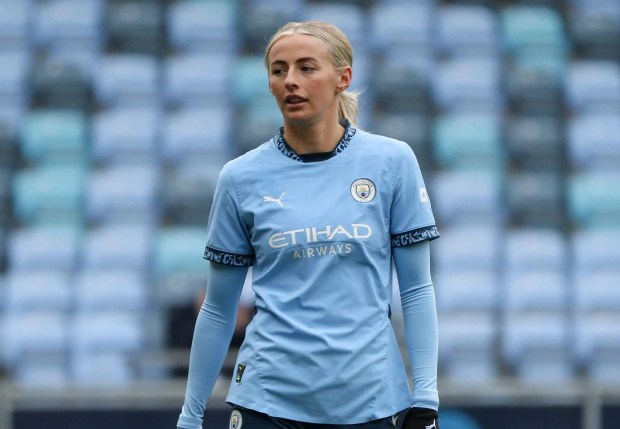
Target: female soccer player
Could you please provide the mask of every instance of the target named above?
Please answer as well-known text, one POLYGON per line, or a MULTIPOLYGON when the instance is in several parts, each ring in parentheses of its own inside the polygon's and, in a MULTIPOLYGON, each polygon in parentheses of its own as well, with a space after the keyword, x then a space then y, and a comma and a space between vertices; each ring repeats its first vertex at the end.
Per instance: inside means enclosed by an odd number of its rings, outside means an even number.
POLYGON ((200 429, 206 403, 223 363, 234 327, 237 305, 248 267, 253 266, 253 287, 256 297, 256 313, 246 331, 227 399, 232 406, 230 429, 321 428, 345 429, 354 424, 360 429, 401 428, 410 429, 437 429, 437 322, 434 291, 430 273, 429 241, 438 237, 429 199, 414 153, 406 143, 356 129, 357 95, 347 92, 352 78, 352 46, 340 29, 323 22, 286 23, 271 39, 264 54, 270 89, 283 116, 283 126, 274 138, 225 165, 219 178, 207 230, 206 259, 211 261, 206 297, 197 321, 191 353, 185 400, 177 427, 200 429), (413 384, 412 393, 390 320, 392 260, 398 277, 413 384))

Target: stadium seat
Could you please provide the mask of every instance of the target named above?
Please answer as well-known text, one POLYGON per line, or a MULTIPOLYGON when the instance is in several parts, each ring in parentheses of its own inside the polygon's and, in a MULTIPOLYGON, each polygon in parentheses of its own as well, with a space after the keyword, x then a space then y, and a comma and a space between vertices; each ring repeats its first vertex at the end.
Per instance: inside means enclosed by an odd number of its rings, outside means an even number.
POLYGON ((208 217, 213 199, 216 184, 222 164, 214 162, 206 163, 201 162, 193 164, 186 164, 180 165, 169 173, 164 181, 162 192, 163 218, 171 224, 198 225, 203 224, 208 217))
POLYGON ((454 57, 437 65, 434 75, 434 98, 436 106, 444 111, 493 112, 499 111, 503 104, 500 88, 499 62, 491 58, 484 59, 465 57, 454 57))
POLYGON ((20 359, 12 373, 12 378, 19 387, 32 391, 37 390, 49 390, 63 388, 67 387, 68 382, 67 369, 67 360, 64 353, 42 353, 20 359))
POLYGON ((500 299, 500 285, 497 273, 492 270, 484 269, 472 270, 464 269, 445 272, 438 271, 433 277, 434 282, 437 286, 436 291, 438 311, 441 319, 446 314, 462 312, 479 312, 491 314, 499 309, 500 299))
POLYGON ((599 114, 589 113, 572 117, 568 123, 567 139, 568 143, 568 157, 572 165, 579 169, 591 170, 596 168, 610 170, 620 168, 620 120, 618 115, 607 113, 599 114))
POLYGON ((256 147, 267 141, 271 140, 276 134, 279 128, 283 125, 282 116, 274 100, 262 99, 245 105, 240 113, 241 121, 246 126, 240 127, 236 127, 233 131, 234 139, 236 144, 237 154, 243 153, 256 147))
POLYGON ((439 341, 441 345, 439 352, 439 369, 440 373, 448 376, 452 381, 480 383, 494 379, 498 372, 498 365, 494 351, 498 337, 498 329, 493 317, 488 313, 464 313, 451 316, 443 315, 439 322, 439 341))
POLYGON ((46 166, 38 168, 25 169, 17 171, 13 177, 13 206, 15 218, 21 223, 30 224, 38 222, 51 221, 66 223, 79 222, 82 218, 82 207, 84 199, 85 177, 84 169, 80 167, 64 166, 46 166))
POLYGON ((147 309, 149 294, 144 271, 133 269, 106 269, 102 267, 97 269, 88 269, 80 271, 76 276, 74 289, 75 305, 77 311, 89 312, 119 310, 139 312, 147 309))
POLYGON ((456 4, 449 4, 437 9, 437 44, 438 52, 447 56, 496 58, 499 53, 499 27, 497 17, 494 11, 482 5, 456 4))
POLYGON ((157 215, 156 199, 159 187, 159 168, 153 165, 143 164, 124 165, 119 164, 92 172, 87 194, 85 211, 88 218, 95 222, 124 221, 141 221, 148 225, 150 220, 154 220, 157 215))
POLYGON ((114 388, 125 387, 136 379, 135 371, 131 364, 129 357, 123 353, 113 352, 80 352, 71 356, 69 368, 69 379, 72 386, 91 388, 114 388))
POLYGON ((559 11, 554 8, 543 6, 513 5, 502 8, 499 14, 502 43, 506 53, 511 56, 517 55, 526 51, 533 52, 555 54, 565 54, 568 49, 568 38, 559 11))
POLYGON ((159 87, 159 68, 157 59, 153 56, 143 54, 120 53, 101 56, 101 61, 94 78, 96 101, 104 108, 132 105, 147 106, 153 106, 158 104, 160 100, 159 87))
POLYGON ((515 228, 506 231, 504 239, 504 263, 505 269, 509 272, 526 272, 532 270, 552 270, 556 272, 564 272, 568 267, 570 250, 565 236, 559 229, 537 228, 515 228))
POLYGON ((112 51, 117 52, 152 55, 156 56, 165 52, 164 11, 164 2, 156 1, 122 1, 120 2, 109 2, 106 11, 105 21, 108 48, 112 51))
POLYGON ((620 174, 618 170, 604 171, 595 170, 572 174, 568 179, 568 211, 571 220, 577 227, 590 227, 600 225, 608 225, 620 228, 620 188, 616 185, 620 183, 620 174))
POLYGON ((505 140, 510 164, 520 170, 547 170, 562 171, 564 167, 565 140, 564 123, 560 116, 552 115, 516 115, 507 119, 505 140))
POLYGON ((441 239, 434 245, 435 259, 435 268, 441 273, 454 271, 469 270, 494 270, 498 269, 501 255, 500 248, 501 231, 487 223, 479 225, 455 225, 451 227, 441 228, 441 239), (475 245, 462 245, 465 243, 475 243, 475 245))
POLYGON ((23 51, 29 47, 32 32, 34 3, 36 3, 32 0, 3 0, 3 12, 0 16, 0 50, 5 51, 23 51))
POLYGON ((33 110, 27 114, 22 131, 21 146, 22 156, 28 161, 35 163, 44 163, 48 165, 52 163, 65 163, 69 162, 79 165, 85 158, 88 141, 88 117, 82 111, 58 109, 33 110))
POLYGON ((20 312, 53 311, 65 312, 71 309, 72 305, 72 286, 70 276, 66 271, 58 270, 40 270, 16 271, 14 267, 11 267, 12 271, 7 274, 6 283, 6 312, 20 312))
POLYGON ((560 312, 566 311, 569 306, 569 279, 565 272, 552 269, 530 269, 532 270, 506 271, 505 276, 505 289, 502 293, 504 300, 503 310, 509 313, 560 312))
POLYGON ((105 354, 111 352, 133 354, 141 352, 145 344, 144 332, 140 315, 134 312, 116 310, 102 311, 78 313, 71 318, 69 348, 71 355, 87 353, 96 353, 105 354))
POLYGON ((11 187, 11 183, 12 171, 6 167, 0 166, 0 228, 7 226, 11 223, 12 218, 11 187))
POLYGON ((103 13, 104 1, 100 0, 50 0, 45 2, 38 2, 38 7, 35 24, 35 39, 38 46, 45 49, 90 50, 99 50, 103 42, 103 13))
POLYGON ((620 287, 618 287, 620 280, 620 266, 613 269, 608 269, 581 271, 576 271, 573 278, 574 284, 574 300, 575 310, 578 315, 584 315, 600 313, 612 313, 620 314, 620 287))
POLYGON ((620 371, 618 367, 618 360, 620 356, 620 314, 598 314, 578 317, 575 323, 574 355, 576 362, 585 372, 590 379, 600 385, 616 385, 620 380, 620 371))
POLYGON ((516 56, 508 65, 505 84, 507 96, 508 106, 521 114, 530 115, 552 114, 557 115, 562 114, 565 108, 564 94, 565 90, 565 74, 567 60, 563 54, 542 53, 536 52, 532 53, 527 52, 516 56))
POLYGON ((233 65, 233 80, 234 84, 231 89, 233 99, 237 106, 243 106, 251 102, 255 102, 258 100, 268 100, 273 102, 273 97, 269 90, 268 75, 261 55, 243 55, 236 58, 233 65))
MULTIPOLYGON (((3 171, 2 175, 7 174, 15 168, 20 160, 18 148, 18 135, 19 133, 17 120, 6 118, 0 110, 0 171, 3 171)), ((4 189, 5 187, 10 186, 10 180, 7 182, 3 182, 0 188, 4 189)), ((0 191, 1 193, 5 191, 0 191)))
POLYGON ((603 60, 620 60, 620 12, 618 12, 618 3, 613 1, 606 2, 574 2, 568 14, 568 22, 574 46, 573 47, 574 52, 581 57, 603 60), (600 5, 609 4, 609 11, 604 7, 597 7, 597 3, 600 5))
POLYGON ((505 180, 506 186, 504 192, 510 223, 517 227, 536 227, 563 228, 566 222, 565 209, 565 184, 563 175, 559 172, 547 171, 532 171, 522 170, 508 173, 505 180))
POLYGON ((173 56, 166 58, 164 68, 164 95, 167 105, 173 108, 222 107, 223 101, 230 94, 231 85, 230 72, 234 58, 230 53, 215 54, 211 53, 192 53, 173 56))
MULTIPOLYGON (((218 108, 213 107, 205 108, 198 107, 181 109, 170 113, 166 116, 163 124, 161 152, 162 159, 167 162, 173 164, 187 163, 198 158, 210 158, 214 163, 229 159, 229 154, 233 151, 231 123, 232 116, 229 110, 222 106, 218 108)), ((255 134, 259 134, 259 129, 251 129, 255 134)))
POLYGON ((435 12, 430 4, 411 2, 404 3, 378 2, 369 11, 370 39, 376 52, 387 48, 396 49, 404 49, 410 52, 416 51, 422 53, 429 53, 432 47, 432 35, 435 12))
POLYGON ((206 234, 206 230, 200 227, 184 226, 172 226, 161 228, 157 233, 155 238, 154 255, 154 270, 156 275, 163 276, 183 272, 196 273, 206 275, 208 265, 202 257, 204 252, 206 234))
POLYGON ((620 64, 614 61, 592 60, 576 60, 570 64, 566 78, 567 103, 570 108, 574 113, 599 112, 606 112, 618 116, 620 112, 620 64))
POLYGON ((565 315, 557 313, 555 314, 533 314, 519 315, 511 314, 507 315, 502 327, 502 354, 517 376, 522 382, 537 384, 545 384, 551 382, 570 382, 575 374, 571 352, 571 345, 570 326, 565 315))
POLYGON ((439 223, 446 225, 452 225, 456 223, 468 223, 485 222, 489 220, 499 220, 502 215, 500 208, 501 188, 501 178, 496 170, 447 170, 435 173, 432 177, 432 187, 433 191, 432 198, 433 210, 439 223), (458 199, 453 198, 455 194, 459 195, 458 199))
POLYGON ((168 41, 171 47, 177 51, 186 53, 195 52, 217 54, 226 54, 236 51, 239 44, 239 37, 236 30, 237 8, 234 1, 225 1, 221 0, 204 2, 194 1, 180 1, 171 3, 167 11, 168 41))
POLYGON ((434 141, 435 159, 439 166, 446 168, 475 168, 486 167, 490 165, 501 165, 505 154, 503 150, 501 138, 500 119, 495 113, 479 113, 466 111, 440 115, 435 121, 434 134, 434 141))
POLYGON ((401 112, 422 114, 428 111, 431 100, 431 86, 430 77, 432 69, 432 60, 430 56, 425 54, 417 55, 413 54, 404 56, 398 49, 385 49, 381 56, 381 60, 373 68, 370 79, 370 84, 372 88, 373 102, 377 108, 388 112, 401 112))
POLYGON ((105 270, 113 271, 120 270, 127 270, 146 271, 151 261, 152 232, 150 227, 142 223, 140 224, 105 224, 97 228, 93 228, 86 233, 84 240, 84 249, 82 265, 83 269, 88 271, 105 270))
POLYGON ((601 270, 617 270, 620 265, 620 246, 617 245, 620 241, 620 228, 596 228, 594 229, 583 229, 575 231, 572 235, 572 240, 571 244, 573 259, 573 268, 578 272, 593 272, 601 270))
POLYGON ((291 0, 284 2, 277 0, 249 0, 244 4, 238 25, 242 32, 242 43, 241 50, 250 53, 262 53, 270 37, 285 23, 293 21, 301 21, 303 17, 305 2, 304 0, 291 0))
POLYGON ((77 267, 80 259, 82 239, 80 226, 68 224, 53 224, 47 225, 43 224, 33 226, 28 228, 12 229, 7 242, 9 261, 12 270, 31 272, 35 270, 60 270, 69 272, 77 267))
POLYGON ((137 162, 156 161, 158 152, 162 115, 158 108, 144 107, 119 107, 100 111, 93 116, 91 157, 94 161, 106 164, 122 162, 137 162))
POLYGON ((32 66, 30 57, 24 52, 17 51, 15 52, 4 52, 0 51, 0 105, 23 105, 26 103, 28 91, 28 78, 32 66))

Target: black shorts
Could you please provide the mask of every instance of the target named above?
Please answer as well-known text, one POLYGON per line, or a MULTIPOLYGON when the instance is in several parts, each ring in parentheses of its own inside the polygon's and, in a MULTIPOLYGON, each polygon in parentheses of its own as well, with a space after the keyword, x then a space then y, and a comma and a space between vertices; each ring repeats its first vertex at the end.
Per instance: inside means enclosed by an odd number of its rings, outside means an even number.
POLYGON ((230 416, 229 429, 400 429, 408 408, 392 416, 357 424, 325 424, 301 422, 282 418, 272 417, 266 414, 236 406, 234 406, 230 416))

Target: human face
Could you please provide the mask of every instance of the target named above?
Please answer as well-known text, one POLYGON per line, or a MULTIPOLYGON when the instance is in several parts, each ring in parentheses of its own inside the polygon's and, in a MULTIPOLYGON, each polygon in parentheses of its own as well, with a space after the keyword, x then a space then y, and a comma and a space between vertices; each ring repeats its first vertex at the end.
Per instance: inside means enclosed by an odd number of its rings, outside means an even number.
POLYGON ((323 121, 338 121, 338 94, 348 88, 351 78, 351 67, 345 67, 339 71, 334 65, 327 45, 319 39, 310 35, 298 34, 285 35, 273 45, 268 56, 269 85, 286 122, 298 125, 310 125, 323 121))

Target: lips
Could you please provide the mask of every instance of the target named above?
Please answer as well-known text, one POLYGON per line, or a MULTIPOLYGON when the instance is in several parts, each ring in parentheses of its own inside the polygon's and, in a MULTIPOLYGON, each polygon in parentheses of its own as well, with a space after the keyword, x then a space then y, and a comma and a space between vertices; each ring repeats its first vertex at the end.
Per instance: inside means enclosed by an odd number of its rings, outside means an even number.
POLYGON ((298 104, 307 101, 307 99, 303 97, 296 95, 289 95, 285 97, 284 101, 288 104, 298 104))

